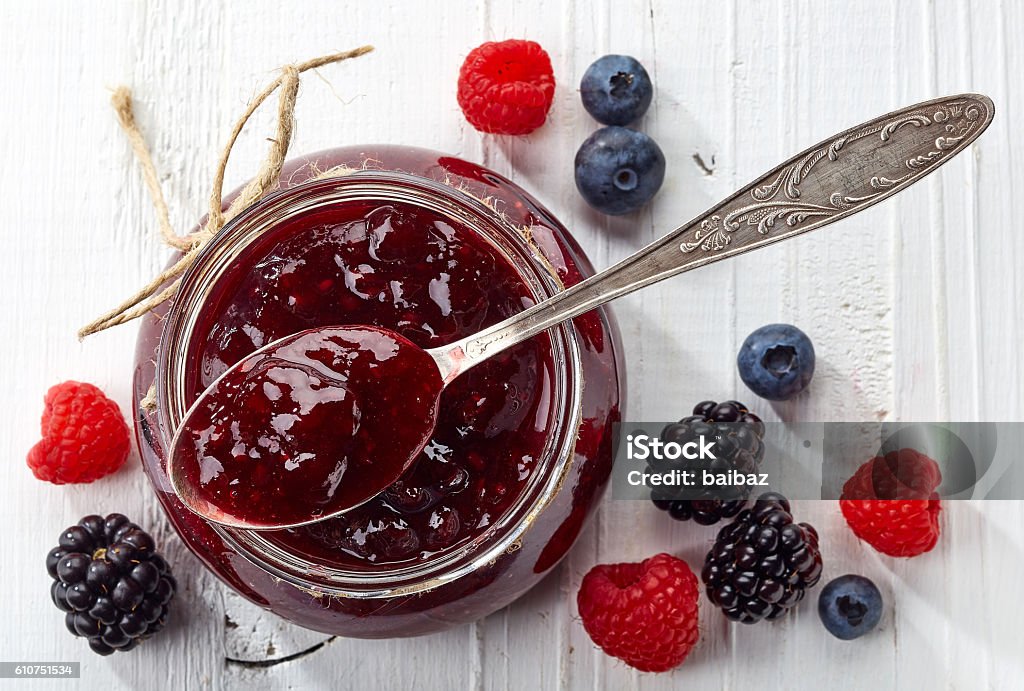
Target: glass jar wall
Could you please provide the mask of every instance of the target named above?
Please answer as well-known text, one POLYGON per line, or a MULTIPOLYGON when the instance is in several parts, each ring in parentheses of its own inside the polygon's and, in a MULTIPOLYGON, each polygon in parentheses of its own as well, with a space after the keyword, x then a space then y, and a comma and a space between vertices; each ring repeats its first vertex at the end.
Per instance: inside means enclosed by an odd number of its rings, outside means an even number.
POLYGON ((246 210, 210 243, 185 278, 176 299, 145 318, 139 337, 134 387, 141 455, 162 505, 185 542, 213 572, 247 598, 302 626, 341 635, 367 638, 418 635, 473 621, 506 605, 539 581, 568 551, 595 506, 611 473, 613 424, 620 419, 623 376, 618 332, 606 309, 585 314, 471 370, 445 391, 435 437, 402 479, 379 497, 338 519, 287 531, 243 531, 214 526, 188 511, 170 490, 163 456, 174 430, 196 396, 224 369, 269 341, 308 327, 358 323, 394 329, 422 347, 434 347, 473 333, 593 274, 593 269, 573 239, 554 217, 515 184, 475 164, 421 149, 380 146, 329 150, 290 162, 281 176, 281 190, 246 210), (139 407, 154 383, 157 407, 139 407))

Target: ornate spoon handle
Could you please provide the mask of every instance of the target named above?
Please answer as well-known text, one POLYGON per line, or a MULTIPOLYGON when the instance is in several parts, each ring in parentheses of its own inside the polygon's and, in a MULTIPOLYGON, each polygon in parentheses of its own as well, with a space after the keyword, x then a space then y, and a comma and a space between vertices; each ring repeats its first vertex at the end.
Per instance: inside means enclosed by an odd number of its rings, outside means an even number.
POLYGON ((562 322, 623 295, 679 273, 810 231, 851 215, 893 195, 926 176, 969 145, 989 126, 994 114, 994 105, 988 97, 976 94, 962 94, 916 104, 846 130, 797 155, 740 190, 704 214, 615 265, 549 299, 469 338, 432 351, 446 382, 483 359, 562 322))

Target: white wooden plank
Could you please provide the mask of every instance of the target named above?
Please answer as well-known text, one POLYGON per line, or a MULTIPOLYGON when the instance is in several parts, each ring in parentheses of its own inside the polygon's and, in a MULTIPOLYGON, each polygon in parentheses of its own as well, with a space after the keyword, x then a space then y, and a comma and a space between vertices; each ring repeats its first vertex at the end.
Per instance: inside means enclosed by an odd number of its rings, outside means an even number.
MULTIPOLYGON (((555 71, 557 86, 550 118, 543 128, 525 138, 481 136, 469 129, 465 138, 480 140, 483 162, 537 195, 589 248, 604 245, 600 229, 578 217, 579 199, 571 180, 571 161, 579 144, 589 133, 591 124, 578 102, 578 80, 588 63, 579 64, 593 54, 594 34, 581 31, 578 22, 591 12, 602 13, 600 4, 583 7, 564 2, 564 8, 551 3, 534 0, 519 3, 486 2, 481 35, 488 40, 525 38, 536 41, 548 51, 555 71)), ((524 598, 531 604, 522 608, 519 602, 476 625, 481 647, 480 680, 481 688, 553 688, 566 681, 565 672, 572 635, 578 625, 569 619, 569 610, 560 585, 560 573, 554 573, 524 598), (548 652, 537 656, 537 650, 548 652)), ((590 256, 600 267, 608 264, 607 258, 601 250, 590 256)), ((475 40, 467 37, 468 46, 475 40)))
MULTIPOLYGON (((107 103, 106 86, 131 78, 141 47, 138 40, 146 25, 145 7, 121 4, 95 16, 65 6, 4 4, 4 38, 0 44, 7 76, 0 123, 11 135, 5 138, 0 204, 7 220, 0 229, 4 243, 15 255, 3 277, 2 317, 9 335, 1 365, 5 409, 15 410, 2 440, 5 463, 3 545, 26 557, 1 568, 4 587, 14 594, 0 605, 4 659, 82 661, 82 687, 136 688, 158 670, 168 685, 184 689, 210 688, 220 653, 219 591, 211 586, 212 579, 170 533, 134 457, 118 475, 95 485, 62 489, 35 481, 23 464, 24 454, 36 438, 44 390, 63 378, 82 378, 99 384, 128 412, 134 330, 124 329, 79 346, 73 335, 78 325, 134 288, 163 261, 151 234, 151 211, 107 103), (180 573, 182 589, 169 632, 133 654, 115 660, 101 659, 65 631, 61 615, 46 602, 46 578, 37 555, 55 541, 61 529, 86 513, 122 511, 151 530, 180 573)), ((183 9, 182 20, 201 25, 204 9, 183 9)), ((34 688, 68 688, 64 681, 39 681, 34 688)))
MULTIPOLYGON (((1020 178, 1020 146, 1012 135, 1012 119, 1023 104, 1015 86, 1022 57, 1012 38, 1023 17, 1017 5, 967 8, 941 2, 933 8, 934 50, 939 66, 934 78, 948 90, 967 87, 990 94, 998 105, 993 134, 1001 144, 987 151, 975 145, 974 157, 963 176, 942 188, 945 232, 950 250, 945 259, 946 275, 956 282, 947 293, 950 406, 966 419, 1019 420, 1023 414, 1018 350, 1024 334, 1020 326, 1022 283, 1016 274, 1024 255, 1024 243, 1004 220, 1021 208, 1015 195, 993 194, 993 185, 1006 185, 1011 190, 1020 178), (958 266, 966 267, 966 276, 959 276, 958 266), (956 17, 956 26, 950 26, 949 17, 956 17), (954 375, 962 369, 965 376, 954 375)), ((1010 626, 1019 609, 1006 604, 1000 594, 1007 592, 1000 575, 979 584, 978 573, 998 574, 1021 555, 1017 534, 1004 534, 1003 525, 1021 525, 1021 502, 972 502, 957 506, 947 514, 948 561, 976 565, 967 571, 949 566, 947 619, 962 622, 962 635, 947 634, 952 679, 964 686, 986 684, 992 688, 1014 684, 1021 667, 997 633, 1002 627, 1010 626), (951 593, 973 587, 976 596, 971 603, 951 593)))
MULTIPOLYGON (((0 585, 19 596, 0 599, 0 658, 83 660, 82 688, 138 688, 158 669, 169 688, 670 688, 738 688, 773 680, 781 688, 1012 687, 1024 671, 1015 652, 1014 575, 1024 562, 1022 502, 962 503, 945 507, 941 545, 928 556, 903 562, 878 556, 851 537, 834 505, 799 502, 798 514, 817 525, 828 548, 826 578, 855 570, 876 579, 889 603, 878 634, 851 645, 824 636, 811 605, 775 626, 731 627, 704 606, 703 640, 687 664, 668 676, 641 675, 596 651, 577 620, 574 595, 584 573, 597 562, 641 559, 663 549, 683 555, 697 570, 714 531, 672 523, 647 504, 608 501, 560 571, 511 607, 476 625, 425 638, 381 642, 336 639, 301 659, 265 667, 225 662, 277 658, 324 640, 238 603, 188 554, 162 517, 134 458, 119 475, 92 486, 59 489, 35 482, 20 463, 35 437, 42 392, 61 378, 81 377, 102 385, 127 411, 134 330, 128 326, 77 345, 74 328, 142 283, 164 260, 144 187, 106 104, 106 87, 128 82, 136 91, 139 120, 151 142, 177 227, 186 228, 203 211, 214 160, 232 120, 252 94, 282 62, 371 41, 380 52, 304 81, 294 152, 347 143, 390 141, 433 147, 484 162, 533 190, 572 230, 601 268, 700 211, 782 157, 844 126, 927 96, 972 89, 994 96, 998 119, 974 152, 912 191, 835 229, 706 269, 622 301, 617 307, 627 348, 631 419, 675 418, 702 397, 753 399, 736 376, 732 358, 741 339, 754 327, 776 319, 804 326, 819 348, 819 368, 808 396, 764 411, 768 419, 1020 419, 1024 409, 1021 372, 1024 237, 1016 230, 1023 151, 1011 128, 1024 114, 1015 78, 1024 68, 1024 9, 1017 3, 874 0, 866 3, 628 2, 516 2, 289 4, 262 1, 243 4, 165 3, 91 5, 0 3, 0 54, 6 69, 0 116, 7 165, 0 167, 0 239, 17 253, 0 279, 0 321, 24 330, 4 345, 2 400, 11 420, 0 446, 7 461, 3 543, 10 554, 31 554, 84 512, 122 510, 152 530, 178 568, 183 588, 171 630, 133 654, 100 660, 65 633, 59 614, 47 606, 41 566, 30 559, 0 562, 0 585), (655 103, 640 125, 660 142, 670 164, 664 190, 649 209, 625 219, 605 219, 586 208, 571 184, 572 155, 596 124, 580 108, 575 83, 591 60, 607 52, 631 52, 649 66, 657 88, 655 103), (550 123, 523 140, 482 137, 465 124, 454 100, 455 74, 465 53, 484 39, 535 38, 550 51, 560 83, 550 123)), ((242 181, 260 160, 272 113, 258 114, 229 171, 229 185, 242 181)), ((38 681, 32 688, 68 688, 38 681)))

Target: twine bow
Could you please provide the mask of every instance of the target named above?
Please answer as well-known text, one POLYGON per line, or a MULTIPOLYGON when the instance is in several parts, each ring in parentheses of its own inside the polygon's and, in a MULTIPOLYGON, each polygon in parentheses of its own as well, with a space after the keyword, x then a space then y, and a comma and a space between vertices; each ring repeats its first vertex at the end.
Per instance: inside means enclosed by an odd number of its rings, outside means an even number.
POLYGON ((185 272, 195 261, 200 251, 225 224, 276 187, 290 145, 294 127, 294 114, 301 73, 327 65, 363 55, 373 50, 370 45, 352 50, 319 57, 283 67, 279 75, 256 96, 236 123, 219 160, 213 182, 207 219, 200 229, 189 235, 178 235, 170 223, 168 208, 161 189, 152 157, 134 117, 130 90, 123 86, 116 89, 111 100, 121 126, 132 146, 154 206, 162 238, 167 245, 184 253, 178 260, 124 302, 80 329, 78 335, 80 339, 111 327, 136 319, 175 295, 185 272), (275 91, 279 91, 276 134, 270 141, 270 148, 257 173, 224 211, 223 204, 223 188, 225 172, 234 144, 252 115, 275 91))

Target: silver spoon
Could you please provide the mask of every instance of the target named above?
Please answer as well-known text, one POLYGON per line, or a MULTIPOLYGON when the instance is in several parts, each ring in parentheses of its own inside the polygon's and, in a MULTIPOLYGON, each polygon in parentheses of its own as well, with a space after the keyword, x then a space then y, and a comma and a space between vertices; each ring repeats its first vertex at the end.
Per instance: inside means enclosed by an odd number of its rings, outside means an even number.
MULTIPOLYGON (((856 213, 908 187, 968 147, 991 124, 995 106, 986 95, 964 94, 920 103, 848 129, 789 159, 708 211, 621 262, 500 323, 452 344, 424 351, 412 346, 421 356, 423 352, 435 361, 440 378, 433 401, 430 392, 409 402, 414 414, 423 413, 421 428, 393 462, 375 466, 355 478, 341 478, 341 482, 358 481, 362 490, 356 503, 330 503, 333 487, 324 498, 310 513, 281 520, 238 515, 204 496, 186 471, 197 463, 196 430, 189 426, 206 405, 208 414, 215 402, 222 411, 225 383, 269 359, 280 362, 283 350, 342 327, 326 327, 296 334, 262 348, 231 368, 202 394, 184 418, 173 440, 168 465, 172 486, 187 507, 210 520, 238 528, 261 529, 290 527, 321 521, 341 514, 381 492, 397 480, 432 436, 439 395, 445 386, 478 363, 549 328, 631 292, 680 273, 808 232, 856 213)), ((260 464, 244 459, 248 470, 260 464)))

